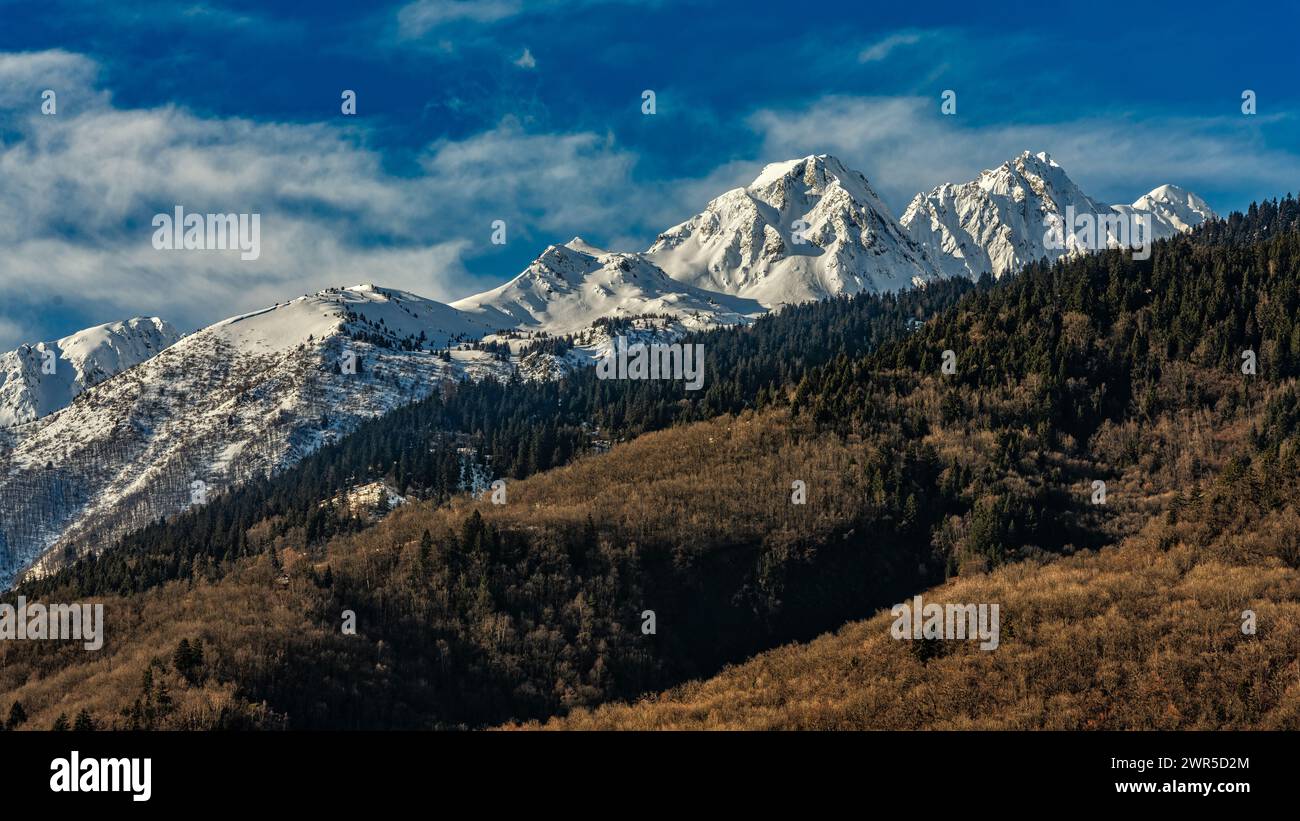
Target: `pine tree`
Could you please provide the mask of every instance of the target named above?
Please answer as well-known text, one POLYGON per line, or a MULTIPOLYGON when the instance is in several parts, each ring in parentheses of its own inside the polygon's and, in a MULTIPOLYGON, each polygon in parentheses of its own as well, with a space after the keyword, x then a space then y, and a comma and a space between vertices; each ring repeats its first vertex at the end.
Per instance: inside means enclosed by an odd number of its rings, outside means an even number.
POLYGON ((65 731, 69 730, 69 723, 65 713, 61 713, 54 722, 51 728, 52 731, 65 731))
POLYGON ((173 708, 173 701, 168 687, 165 682, 159 681, 156 695, 157 711, 158 715, 163 716, 167 715, 173 708))
POLYGON ((93 719, 87 710, 84 707, 77 715, 73 729, 77 732, 90 732, 96 729, 93 719))
POLYGON ((187 639, 182 638, 173 654, 172 659, 173 666, 178 672, 187 678, 194 662, 191 646, 187 639))
POLYGON ((427 528, 422 533, 418 554, 420 567, 423 572, 428 572, 433 546, 433 540, 431 534, 427 528))
POLYGON ((27 721, 28 717, 20 702, 16 701, 12 704, 7 721, 5 723, 5 729, 12 730, 16 728, 27 721))
POLYGON ((141 700, 137 698, 127 713, 128 725, 128 729, 133 730, 141 730, 146 728, 145 712, 141 700))

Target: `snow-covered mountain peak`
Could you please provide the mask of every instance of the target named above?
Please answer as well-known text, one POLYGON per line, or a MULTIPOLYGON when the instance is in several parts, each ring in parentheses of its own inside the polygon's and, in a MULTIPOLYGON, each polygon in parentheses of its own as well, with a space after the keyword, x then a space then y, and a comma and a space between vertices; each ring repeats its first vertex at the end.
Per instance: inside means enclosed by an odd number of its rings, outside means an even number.
POLYGON ((765 188, 775 182, 801 181, 807 188, 821 188, 840 178, 859 176, 847 169, 841 161, 831 155, 821 154, 767 164, 763 170, 747 188, 754 190, 765 188))
MULTIPOLYGON (((1201 197, 1178 186, 1165 183, 1132 203, 1131 208, 1137 211, 1152 213, 1158 226, 1162 222, 1177 231, 1188 231, 1207 219, 1217 219, 1217 215, 1201 197)), ((1161 235, 1157 227, 1157 238, 1161 235)))
POLYGON ((828 197, 841 203, 851 201, 888 214, 888 210, 863 175, 850 169, 834 156, 821 154, 770 164, 747 186, 735 191, 744 191, 752 198, 783 211, 793 206, 808 208, 815 207, 820 199, 828 197), (843 197, 837 197, 837 192, 842 192, 843 197))
MULTIPOLYGON (((1110 225, 1119 216, 1151 216, 1151 239, 1160 239, 1187 230, 1214 214, 1202 199, 1174 186, 1162 186, 1131 205, 1109 206, 1088 196, 1047 152, 1025 152, 965 184, 946 183, 913 198, 900 221, 913 239, 927 249, 946 275, 976 278, 986 272, 998 277, 1039 259, 1053 259, 1109 246, 1121 241, 1106 229, 1106 236, 1097 236, 1093 244, 1080 242, 1066 223, 1070 215, 1094 215, 1097 224, 1110 225)), ((1133 239, 1143 235, 1139 226, 1124 226, 1133 239)))
POLYGON ((605 252, 585 240, 581 236, 576 236, 563 245, 565 248, 592 256, 598 256, 605 252))
POLYGON ((47 559, 33 570, 38 575, 61 562, 65 549, 100 549, 116 536, 189 507, 194 482, 218 493, 250 478, 268 476, 354 429, 361 422, 428 395, 447 379, 509 374, 511 365, 482 350, 450 348, 456 341, 477 341, 495 328, 446 305, 399 290, 367 285, 325 290, 226 319, 190 335, 82 393, 73 402, 31 424, 0 433, 0 526, 0 584, 6 584, 40 555, 47 559))
POLYGON ((181 336, 169 323, 157 317, 139 317, 129 320, 98 325, 64 337, 56 341, 26 345, 0 356, 0 428, 34 421, 65 407, 85 390, 146 360, 178 340, 181 336))
MULTIPOLYGON (((1087 210, 1094 213, 1104 211, 1107 207, 1086 195, 1068 175, 1062 166, 1053 160, 1047 152, 1032 152, 1027 150, 996 168, 983 171, 973 185, 991 196, 1008 196, 1015 202, 1027 202, 1031 200, 1041 205, 1049 212, 1061 212, 1068 205, 1074 205, 1077 210, 1087 210)), ((956 186, 963 190, 967 186, 956 186)))
POLYGON ((866 290, 894 290, 926 281, 938 274, 924 251, 909 239, 864 177, 830 155, 812 155, 766 166, 749 186, 730 190, 709 203, 703 212, 661 234, 645 255, 676 280, 708 290, 754 299, 768 307, 866 290))
POLYGON ((1207 208, 1209 207, 1200 197, 1176 185, 1170 184, 1165 184, 1157 187, 1133 203, 1135 207, 1140 202, 1146 200, 1158 202, 1172 202, 1179 201, 1198 204, 1207 208))
POLYGON ((576 333, 590 327, 597 319, 663 315, 679 318, 696 327, 747 322, 748 316, 762 311, 757 303, 706 292, 674 280, 642 254, 606 251, 577 238, 564 245, 550 245, 522 273, 498 288, 453 303, 452 307, 496 328, 518 328, 544 331, 557 335, 576 333))
POLYGON ((207 344, 194 339, 199 336, 220 338, 238 351, 268 353, 289 350, 316 340, 342 334, 355 336, 358 332, 385 337, 394 343, 423 336, 428 347, 443 347, 454 339, 476 339, 496 329, 443 303, 399 290, 364 284, 343 288, 332 288, 227 319, 186 338, 181 344, 190 345, 207 344))
POLYGON ((1036 152, 1026 149, 1020 155, 1004 164, 1004 166, 1019 168, 1031 168, 1052 169, 1061 167, 1051 156, 1048 151, 1040 151, 1036 152))

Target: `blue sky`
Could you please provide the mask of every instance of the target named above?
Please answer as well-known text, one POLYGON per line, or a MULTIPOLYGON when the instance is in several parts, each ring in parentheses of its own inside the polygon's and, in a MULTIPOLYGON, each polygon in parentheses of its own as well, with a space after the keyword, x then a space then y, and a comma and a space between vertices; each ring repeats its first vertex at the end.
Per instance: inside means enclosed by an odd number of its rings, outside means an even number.
POLYGON ((372 281, 449 301, 494 286, 518 272, 546 246, 579 234, 599 245, 636 251, 721 192, 752 179, 766 162, 829 151, 864 173, 898 216, 912 195, 946 181, 964 181, 1026 149, 1049 151, 1085 191, 1104 201, 1126 202, 1167 181, 1195 190, 1222 213, 1300 188, 1299 12, 1207 4, 897 4, 442 0, 384 3, 32 3, 0 2, 0 349, 139 314, 161 315, 185 329, 330 285, 372 281), (152 249, 150 218, 179 204, 193 210, 262 213, 262 258, 241 262, 236 253, 169 254, 152 249), (1259 113, 1247 118, 1240 110, 1243 89, 1256 91, 1259 113), (341 115, 341 90, 358 92, 357 116, 341 115), (957 92, 957 116, 939 115, 940 93, 957 92), (57 115, 39 113, 44 89, 57 91, 57 115), (507 244, 491 245, 491 222, 507 221, 507 244), (656 92, 656 114, 640 111, 645 89, 656 92))

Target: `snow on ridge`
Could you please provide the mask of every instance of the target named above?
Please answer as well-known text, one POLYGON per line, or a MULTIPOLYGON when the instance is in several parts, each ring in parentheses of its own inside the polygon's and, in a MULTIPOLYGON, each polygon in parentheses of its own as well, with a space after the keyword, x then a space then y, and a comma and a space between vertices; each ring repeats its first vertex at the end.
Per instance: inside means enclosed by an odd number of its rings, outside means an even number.
POLYGON ((554 336, 579 333, 598 320, 664 314, 701 327, 742 324, 763 310, 757 303, 703 290, 675 281, 642 254, 604 251, 576 237, 567 244, 549 246, 523 272, 498 288, 452 303, 453 308, 470 314, 495 327, 544 331, 554 336))
POLYGON ((0 585, 27 573, 38 576, 58 566, 68 550, 79 553, 101 549, 122 534, 191 506, 194 482, 215 494, 245 481, 274 474, 375 417, 428 395, 446 380, 509 375, 513 367, 485 351, 456 347, 460 339, 477 340, 489 331, 488 326, 441 303, 394 289, 333 288, 230 318, 189 335, 129 369, 82 392, 72 403, 24 427, 5 432, 0 462, 0 585), (347 353, 356 357, 355 373, 339 367, 347 353))
POLYGON ((0 428, 29 423, 64 408, 86 390, 144 361, 177 341, 181 336, 170 324, 157 317, 137 317, 129 320, 101 324, 66 336, 56 341, 24 345, 0 356, 0 428))
POLYGON ((456 310, 445 304, 403 291, 368 284, 339 288, 332 288, 221 321, 188 337, 182 344, 196 344, 190 341, 198 335, 215 335, 239 350, 279 351, 289 349, 340 332, 352 316, 373 325, 376 332, 386 332, 397 338, 424 333, 428 347, 445 347, 451 339, 478 338, 496 329, 477 318, 456 310))

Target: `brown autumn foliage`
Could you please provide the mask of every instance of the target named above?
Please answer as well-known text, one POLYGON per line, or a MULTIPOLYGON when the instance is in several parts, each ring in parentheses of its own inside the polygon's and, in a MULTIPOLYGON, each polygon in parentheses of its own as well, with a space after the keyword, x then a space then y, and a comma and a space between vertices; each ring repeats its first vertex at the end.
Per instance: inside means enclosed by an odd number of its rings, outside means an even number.
MULTIPOLYGON (((241 561, 225 576, 170 583, 136 596, 104 598, 108 635, 104 648, 92 655, 66 643, 0 643, 0 702, 21 701, 29 717, 26 728, 48 729, 58 717, 88 710, 101 728, 284 727, 284 717, 266 703, 246 701, 251 682, 263 691, 299 686, 294 679, 325 673, 353 694, 384 690, 392 652, 380 637, 368 637, 364 621, 356 638, 339 634, 338 602, 312 579, 328 568, 339 584, 379 590, 396 607, 431 593, 413 573, 425 530, 442 537, 458 532, 469 513, 477 510, 490 526, 531 533, 578 527, 591 515, 605 532, 627 537, 675 534, 681 562, 721 542, 790 538, 832 528, 856 514, 866 475, 849 467, 867 459, 870 448, 860 442, 855 448, 789 422, 781 412, 717 420, 645 436, 607 453, 508 486, 510 504, 500 506, 465 497, 439 509, 423 502, 398 510, 370 530, 334 538, 324 549, 304 550, 300 537, 278 539, 270 553, 241 561), (206 656, 201 674, 185 680, 171 663, 174 650, 181 640, 201 640, 206 656), (808 481, 811 504, 796 507, 789 504, 791 475, 808 481), (157 706, 159 689, 166 690, 165 707, 157 706), (826 492, 836 484, 850 494, 826 492), (752 492, 757 486, 771 489, 767 495, 752 492), (153 685, 142 685, 147 670, 153 685)), ((485 644, 501 625, 489 617, 481 627, 485 644)))
POLYGON ((513 725, 529 729, 857 729, 1300 729, 1300 446, 1300 439, 1286 439, 1276 451, 1251 449, 1246 435, 1261 415, 1248 413, 1228 426, 1210 426, 1213 409, 1199 409, 1144 430, 1140 446, 1117 428, 1098 432, 1103 449, 1134 448, 1121 487, 1148 494, 1159 509, 1139 531, 1100 551, 1014 564, 957 578, 922 593, 928 603, 999 603, 1002 632, 997 650, 982 651, 974 641, 942 641, 936 654, 920 652, 921 643, 894 639, 888 610, 808 642, 774 649, 719 673, 631 703, 579 709, 543 724, 513 725), (1166 482, 1203 475, 1211 467, 1217 473, 1197 483, 1166 482), (1243 631, 1247 610, 1254 613, 1255 633, 1243 631))

